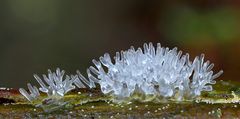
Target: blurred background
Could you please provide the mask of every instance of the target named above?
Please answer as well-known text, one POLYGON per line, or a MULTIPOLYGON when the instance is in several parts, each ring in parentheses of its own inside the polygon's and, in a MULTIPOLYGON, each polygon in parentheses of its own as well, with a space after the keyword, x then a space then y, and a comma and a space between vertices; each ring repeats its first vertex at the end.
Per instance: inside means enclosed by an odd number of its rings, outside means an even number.
POLYGON ((240 2, 237 0, 183 0, 179 1, 159 0, 105 0, 103 1, 95 0, 2 0, 0 2, 0 86, 17 88, 20 87, 26 87, 26 82, 37 83, 31 74, 36 73, 40 75, 47 72, 47 68, 54 70, 59 67, 67 71, 68 74, 74 74, 78 68, 84 75, 86 70, 92 64, 91 59, 97 59, 106 52, 110 53, 112 56, 118 51, 127 49, 132 45, 136 47, 142 47, 143 43, 147 42, 160 43, 164 46, 172 48, 176 46, 186 53, 190 53, 191 59, 197 55, 205 53, 207 59, 215 63, 214 72, 222 69, 226 72, 218 80, 238 80, 240 68, 240 2))

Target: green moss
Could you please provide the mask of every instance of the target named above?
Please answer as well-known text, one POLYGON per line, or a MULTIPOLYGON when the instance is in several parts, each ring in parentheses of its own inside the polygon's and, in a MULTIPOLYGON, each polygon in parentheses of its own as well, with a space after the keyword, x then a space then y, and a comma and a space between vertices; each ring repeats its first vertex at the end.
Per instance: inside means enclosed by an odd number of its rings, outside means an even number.
MULTIPOLYGON (((0 105, 0 118, 9 118, 14 117, 18 118, 29 117, 37 117, 56 118, 60 116, 62 117, 91 118, 111 118, 112 115, 114 119, 115 118, 127 118, 131 117, 136 118, 158 118, 162 117, 171 118, 178 118, 186 117, 191 118, 195 117, 204 118, 223 118, 227 116, 229 118, 239 117, 240 111, 240 107, 239 103, 234 103, 234 101, 239 100, 239 83, 223 81, 218 81, 214 88, 215 90, 211 92, 203 92, 202 95, 194 100, 189 100, 179 101, 168 99, 155 101, 155 96, 143 97, 136 94, 132 96, 132 99, 118 104, 112 101, 113 97, 104 95, 97 91, 90 92, 88 91, 80 91, 83 93, 78 93, 79 91, 74 91, 65 96, 62 100, 64 102, 69 102, 59 108, 55 111, 45 113, 42 108, 38 108, 34 106, 34 105, 43 103, 42 99, 46 98, 46 95, 41 95, 41 98, 37 101, 31 103, 26 100, 20 95, 9 96, 16 101, 16 103, 10 104, 6 104, 0 105), (140 96, 145 102, 139 102, 140 96), (214 104, 205 103, 209 101, 214 104)), ((44 108, 55 108, 56 105, 49 105, 44 108)))

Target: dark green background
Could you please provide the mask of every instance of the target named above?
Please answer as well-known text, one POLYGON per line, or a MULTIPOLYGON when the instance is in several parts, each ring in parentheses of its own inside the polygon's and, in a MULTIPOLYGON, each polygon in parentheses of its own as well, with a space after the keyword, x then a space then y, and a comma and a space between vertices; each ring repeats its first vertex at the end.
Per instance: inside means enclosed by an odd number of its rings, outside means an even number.
POLYGON ((192 0, 176 1, 132 0, 58 0, 0 0, 0 86, 7 87, 25 87, 27 82, 36 83, 31 74, 35 73, 39 74, 46 73, 48 68, 54 70, 57 66, 66 70, 68 74, 72 74, 78 69, 85 74, 85 69, 92 65, 91 60, 97 58, 107 52, 113 55, 117 51, 126 49, 133 45, 139 48, 145 42, 161 43, 165 46, 173 47, 176 46, 185 52, 189 52, 192 58, 201 53, 205 53, 207 58, 216 64, 215 70, 223 69, 225 72, 221 79, 237 80, 237 76, 240 68, 239 57, 240 45, 239 38, 240 4, 238 1, 218 0, 197 0, 193 2, 192 0))

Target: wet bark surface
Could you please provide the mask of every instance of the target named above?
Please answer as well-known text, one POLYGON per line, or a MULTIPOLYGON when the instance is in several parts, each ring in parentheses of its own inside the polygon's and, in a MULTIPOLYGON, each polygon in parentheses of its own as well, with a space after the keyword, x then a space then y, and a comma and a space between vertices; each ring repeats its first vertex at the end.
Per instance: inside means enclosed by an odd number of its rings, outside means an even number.
MULTIPOLYGON (((64 101, 68 101, 71 102, 50 112, 43 111, 43 108, 37 107, 36 108, 36 104, 42 104, 41 100, 37 102, 32 103, 27 101, 24 97, 19 94, 18 90, 15 89, 1 88, 0 93, 0 118, 181 118, 185 117, 190 118, 233 118, 240 117, 240 106, 239 104, 240 86, 238 83, 229 81, 218 81, 214 88, 215 90, 211 92, 203 92, 201 96, 193 100, 176 101, 172 100, 165 100, 158 102, 147 102, 131 101, 124 103, 119 103, 119 104, 111 102, 111 98, 104 95, 97 89, 89 90, 85 89, 81 89, 75 90, 71 92, 64 97, 64 101)), ((41 95, 42 97, 46 97, 46 95, 41 95)), ((52 108, 51 106, 48 108, 52 108)))

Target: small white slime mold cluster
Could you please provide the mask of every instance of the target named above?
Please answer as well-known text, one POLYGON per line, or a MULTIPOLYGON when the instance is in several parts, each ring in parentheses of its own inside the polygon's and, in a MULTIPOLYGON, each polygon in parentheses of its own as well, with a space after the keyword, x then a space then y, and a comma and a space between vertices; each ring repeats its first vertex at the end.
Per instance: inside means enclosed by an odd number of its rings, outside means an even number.
POLYGON ((38 75, 34 74, 34 77, 40 85, 41 86, 39 89, 35 86, 33 86, 29 83, 27 84, 30 94, 24 89, 22 88, 19 89, 19 92, 24 96, 30 101, 37 99, 40 94, 39 91, 40 91, 47 94, 49 96, 47 97, 56 98, 60 98, 70 91, 76 88, 74 85, 74 83, 77 87, 82 88, 86 88, 86 86, 90 86, 88 87, 92 88, 96 86, 92 80, 89 80, 82 76, 82 74, 78 71, 77 70, 78 75, 74 75, 68 76, 70 75, 64 75, 65 73, 65 71, 58 68, 57 67, 56 72, 51 72, 51 70, 48 70, 48 76, 44 74, 43 75, 43 81, 38 75))
POLYGON ((47 94, 49 96, 40 101, 43 103, 41 103, 36 105, 36 107, 42 107, 45 112, 51 112, 63 107, 64 106, 70 101, 65 102, 63 98, 65 94, 72 90, 76 88, 76 86, 79 88, 86 88, 88 85, 90 88, 94 88, 95 87, 95 83, 91 80, 89 80, 82 76, 80 72, 76 72, 78 73, 78 75, 74 75, 68 76, 70 75, 65 75, 64 76, 65 72, 63 69, 62 71, 58 68, 57 67, 56 72, 51 72, 51 70, 48 70, 48 76, 44 74, 43 77, 43 81, 38 75, 34 74, 34 76, 35 78, 40 85, 41 86, 39 89, 35 86, 32 86, 29 82, 27 85, 30 93, 28 93, 25 89, 21 88, 20 87, 19 91, 25 98, 31 102, 32 102, 39 99, 38 98, 40 95, 39 91, 40 91, 47 94))

